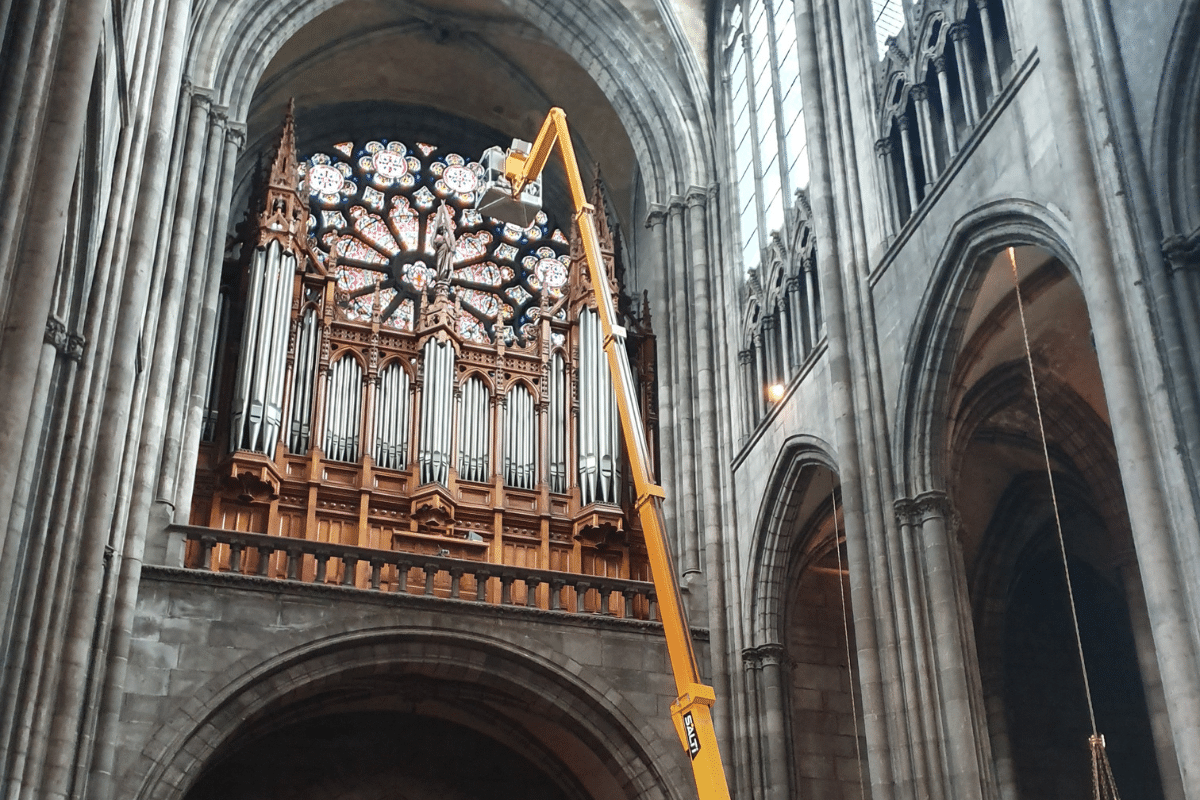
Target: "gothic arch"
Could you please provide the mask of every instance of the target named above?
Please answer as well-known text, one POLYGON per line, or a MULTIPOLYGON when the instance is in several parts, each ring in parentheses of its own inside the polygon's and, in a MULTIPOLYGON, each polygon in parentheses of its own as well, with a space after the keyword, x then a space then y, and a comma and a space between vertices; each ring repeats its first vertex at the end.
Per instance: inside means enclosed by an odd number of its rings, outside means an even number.
MULTIPOLYGON (((558 0, 503 0, 560 47, 591 75, 613 106, 631 140, 645 179, 650 203, 662 203, 674 195, 683 195, 691 185, 708 186, 712 181, 713 123, 697 79, 689 48, 666 8, 659 8, 676 51, 676 60, 666 60, 652 51, 642 26, 618 0, 582 3, 567 11, 558 0), (684 78, 661 66, 672 61, 684 64, 684 78)), ((219 102, 228 106, 233 119, 246 120, 257 83, 275 53, 305 24, 344 0, 242 0, 229 4, 209 4, 194 16, 195 34, 187 68, 195 84, 213 87, 219 102)))
POLYGON ((1164 238, 1185 237, 1200 231, 1200 141, 1194 135, 1200 123, 1200 53, 1194 44, 1200 33, 1200 0, 1186 0, 1173 29, 1156 103, 1151 148, 1152 175, 1161 176, 1157 191, 1164 238))
POLYGON ((810 435, 797 435, 788 439, 780 449, 763 494, 756 523, 750 559, 751 569, 749 606, 750 612, 750 641, 755 644, 778 642, 781 636, 791 557, 796 546, 801 504, 817 469, 824 469, 837 476, 837 469, 832 447, 827 443, 810 435))
POLYGON ((906 348, 898 397, 894 460, 898 467, 899 497, 916 497, 928 491, 945 491, 949 456, 946 425, 947 403, 955 360, 962 344, 967 321, 992 256, 1004 246, 1038 245, 1063 262, 1077 280, 1079 271, 1070 254, 1067 222, 1050 209, 1025 200, 1009 199, 987 204, 959 219, 946 239, 921 301, 906 348))
POLYGON ((401 674, 435 682, 449 681, 492 693, 498 705, 507 703, 570 731, 607 769, 628 796, 653 800, 676 800, 668 786, 681 785, 682 775, 667 775, 675 761, 662 740, 649 739, 637 721, 643 716, 599 673, 552 649, 532 643, 527 650, 485 635, 414 628, 372 629, 345 633, 328 626, 330 635, 309 637, 309 641, 268 660, 250 656, 227 667, 181 703, 177 713, 161 725, 124 778, 123 795, 145 800, 177 800, 184 798, 206 764, 218 755, 221 747, 254 724, 289 704, 331 689, 352 678, 401 674))

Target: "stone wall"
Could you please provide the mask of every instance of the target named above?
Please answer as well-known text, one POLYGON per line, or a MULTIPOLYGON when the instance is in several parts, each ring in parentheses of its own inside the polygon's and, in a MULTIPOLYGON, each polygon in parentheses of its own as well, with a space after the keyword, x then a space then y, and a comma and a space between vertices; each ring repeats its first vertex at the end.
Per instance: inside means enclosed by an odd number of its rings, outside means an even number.
MULTIPOLYGON (((395 682, 416 681, 472 686, 484 711, 476 729, 495 736, 490 720, 504 718, 508 729, 519 729, 574 772, 574 778, 591 797, 681 797, 691 792, 692 778, 668 713, 675 694, 660 624, 598 616, 571 616, 516 606, 498 607, 420 596, 401 596, 326 585, 284 585, 272 579, 146 567, 141 583, 121 719, 116 770, 119 797, 180 798, 231 737, 245 735, 257 722, 286 708, 301 709, 322 693, 352 697, 347 688, 369 676, 395 682)), ((704 632, 697 631, 701 659, 707 661, 704 632)))

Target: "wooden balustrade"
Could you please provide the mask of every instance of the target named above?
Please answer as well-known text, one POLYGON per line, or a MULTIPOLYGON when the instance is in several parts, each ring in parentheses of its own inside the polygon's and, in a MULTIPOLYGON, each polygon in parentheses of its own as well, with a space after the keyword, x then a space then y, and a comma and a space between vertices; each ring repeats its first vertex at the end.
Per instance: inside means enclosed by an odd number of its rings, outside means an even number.
POLYGON ((184 568, 204 572, 237 573, 301 583, 318 583, 353 587, 368 591, 416 594, 462 601, 532 607, 560 613, 588 613, 644 620, 657 618, 653 583, 408 552, 376 549, 344 544, 184 525, 171 528, 186 538, 184 568))

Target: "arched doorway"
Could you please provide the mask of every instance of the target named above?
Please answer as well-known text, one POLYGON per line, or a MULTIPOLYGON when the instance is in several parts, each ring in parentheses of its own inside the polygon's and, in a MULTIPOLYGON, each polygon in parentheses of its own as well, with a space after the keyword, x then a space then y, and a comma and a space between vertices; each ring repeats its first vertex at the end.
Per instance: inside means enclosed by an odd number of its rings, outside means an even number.
POLYGON ((1005 796, 1023 799, 1090 797, 1091 771, 1086 740, 1091 730, 1043 452, 1010 259, 1015 259, 1065 542, 1098 728, 1105 737, 1118 786, 1127 796, 1162 797, 1160 765, 1165 753, 1156 751, 1151 716, 1156 698, 1147 694, 1142 673, 1151 670, 1148 686, 1158 686, 1153 652, 1146 619, 1106 403, 1086 303, 1066 265, 1045 248, 1029 245, 994 249, 980 259, 977 288, 964 323, 950 381, 947 486, 960 520, 958 529, 973 614, 981 680, 998 779, 1005 796))

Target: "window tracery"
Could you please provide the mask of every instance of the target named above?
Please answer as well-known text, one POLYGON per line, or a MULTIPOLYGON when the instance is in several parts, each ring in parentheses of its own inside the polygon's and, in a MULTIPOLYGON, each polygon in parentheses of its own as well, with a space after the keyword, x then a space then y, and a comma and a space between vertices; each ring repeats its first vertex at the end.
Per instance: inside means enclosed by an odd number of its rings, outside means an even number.
POLYGON ((884 135, 876 144, 894 226, 902 226, 917 210, 1012 77, 1013 54, 1001 0, 971 0, 965 3, 945 1, 914 6, 907 19, 903 13, 877 20, 876 33, 882 40, 876 87, 879 106, 879 129, 884 135), (894 29, 881 27, 891 19, 894 29))
POLYGON ((473 206, 483 170, 479 163, 421 142, 412 149, 397 141, 372 140, 361 146, 351 142, 338 143, 331 153, 317 153, 299 165, 299 174, 313 213, 308 216, 308 232, 315 242, 314 255, 337 274, 338 304, 348 320, 370 322, 376 315, 383 326, 411 332, 426 291, 435 282, 435 220, 437 210, 445 205, 453 227, 452 293, 460 302, 459 334, 476 343, 494 342, 498 334, 509 340, 533 337, 543 294, 554 300, 562 296, 568 273, 567 237, 540 211, 527 229, 482 216, 473 206))

